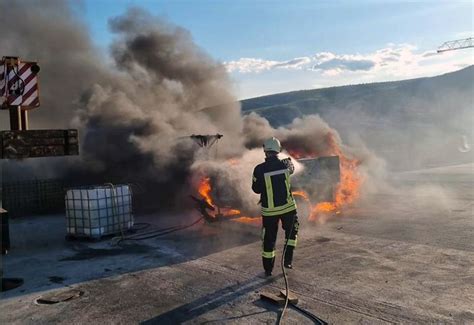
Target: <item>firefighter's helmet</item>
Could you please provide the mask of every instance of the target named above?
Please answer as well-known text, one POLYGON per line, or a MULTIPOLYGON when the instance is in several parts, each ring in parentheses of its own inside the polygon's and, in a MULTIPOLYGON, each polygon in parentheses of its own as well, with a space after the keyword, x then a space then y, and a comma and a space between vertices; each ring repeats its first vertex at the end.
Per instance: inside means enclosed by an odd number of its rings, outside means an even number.
POLYGON ((274 152, 278 153, 281 152, 281 144, 279 140, 277 138, 273 137, 266 140, 263 145, 263 148, 265 152, 274 152))

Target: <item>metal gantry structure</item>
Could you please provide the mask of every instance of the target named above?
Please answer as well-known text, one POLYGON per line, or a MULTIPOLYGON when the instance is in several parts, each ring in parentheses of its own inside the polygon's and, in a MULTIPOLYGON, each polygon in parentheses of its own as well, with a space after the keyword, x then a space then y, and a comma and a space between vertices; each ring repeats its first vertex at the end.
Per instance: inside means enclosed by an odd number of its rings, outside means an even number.
POLYGON ((468 38, 450 41, 448 41, 444 43, 437 49, 437 53, 441 53, 443 52, 461 49, 471 48, 474 47, 474 40, 473 36, 468 38))

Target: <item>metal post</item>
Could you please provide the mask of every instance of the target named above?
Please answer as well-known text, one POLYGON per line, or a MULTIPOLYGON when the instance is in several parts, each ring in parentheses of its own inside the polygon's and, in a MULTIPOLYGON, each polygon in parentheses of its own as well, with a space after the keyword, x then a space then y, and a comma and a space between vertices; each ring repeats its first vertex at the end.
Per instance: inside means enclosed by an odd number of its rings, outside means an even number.
POLYGON ((20 110, 21 126, 21 130, 28 130, 29 126, 28 115, 28 111, 26 110, 20 110))
MULTIPOLYGON (((4 218, 3 201, 3 163, 1 158, 0 160, 0 218, 4 218)), ((4 242, 3 233, 3 220, 0 220, 0 222, 2 222, 1 228, 2 234, 2 244, 0 255, 0 281, 2 282, 0 285, 0 292, 3 291, 3 263, 4 265, 3 256, 3 251, 4 253, 5 249, 3 246, 3 240, 4 242)))
POLYGON ((13 130, 20 130, 22 129, 21 116, 21 110, 20 106, 16 106, 18 107, 11 107, 9 108, 10 122, 10 129, 13 130))
POLYGON ((3 212, 3 161, 0 157, 0 213, 3 212))

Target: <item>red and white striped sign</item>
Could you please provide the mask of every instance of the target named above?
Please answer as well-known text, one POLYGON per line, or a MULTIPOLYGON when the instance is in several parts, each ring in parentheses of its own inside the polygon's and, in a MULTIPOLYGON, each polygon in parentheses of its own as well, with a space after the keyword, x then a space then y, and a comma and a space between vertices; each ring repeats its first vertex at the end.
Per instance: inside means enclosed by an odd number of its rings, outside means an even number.
POLYGON ((24 109, 30 109, 38 107, 40 105, 39 98, 39 91, 37 74, 33 72, 31 68, 36 65, 36 62, 23 62, 21 61, 17 64, 9 64, 5 59, 0 62, 0 108, 8 108, 11 106, 20 106, 24 109))

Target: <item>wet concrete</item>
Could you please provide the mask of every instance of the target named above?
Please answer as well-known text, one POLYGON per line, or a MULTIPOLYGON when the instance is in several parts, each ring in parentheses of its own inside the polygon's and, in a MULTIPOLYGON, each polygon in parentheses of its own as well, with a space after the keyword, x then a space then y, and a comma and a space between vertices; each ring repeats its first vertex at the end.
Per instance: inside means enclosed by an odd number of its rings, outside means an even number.
POLYGON ((122 247, 118 248, 105 249, 97 248, 91 248, 84 245, 80 249, 76 244, 74 248, 75 254, 70 256, 64 257, 57 260, 59 261, 74 261, 89 260, 93 259, 106 257, 111 256, 124 255, 128 255, 141 254, 149 252, 154 249, 152 247, 145 245, 136 244, 128 247, 125 251, 122 247))
MULTIPOLYGON (((258 227, 228 222, 218 225, 199 224, 182 232, 136 243, 130 242, 118 248, 111 240, 95 243, 66 243, 59 216, 13 220, 12 235, 20 228, 24 235, 23 240, 14 242, 11 254, 2 260, 6 276, 24 277, 25 285, 2 294, 0 322, 22 324, 64 323, 149 324, 175 324, 179 323, 202 324, 275 324, 279 309, 259 300, 260 290, 278 290, 284 287, 281 271, 276 267, 273 278, 263 278, 260 257, 261 244, 258 227), (73 288, 84 293, 79 298, 51 305, 38 305, 34 302, 39 296, 73 288), (35 223, 49 224, 50 235, 35 239, 35 247, 29 249, 26 238, 27 230, 32 228, 30 235, 34 235, 35 223)), ((299 298, 301 306, 333 324, 365 324, 401 323, 406 324, 441 323, 465 324, 474 323, 474 230, 473 196, 474 174, 471 165, 396 175, 403 190, 375 195, 324 224, 303 222, 294 264, 296 269, 289 271, 290 288, 299 298)), ((288 324, 310 324, 310 320, 291 309, 285 318, 288 324)), ((164 223, 192 221, 195 216, 170 216, 164 223)), ((281 233, 277 249, 280 255, 282 246, 281 233)), ((148 221, 156 220, 149 216, 142 218, 148 221)))

